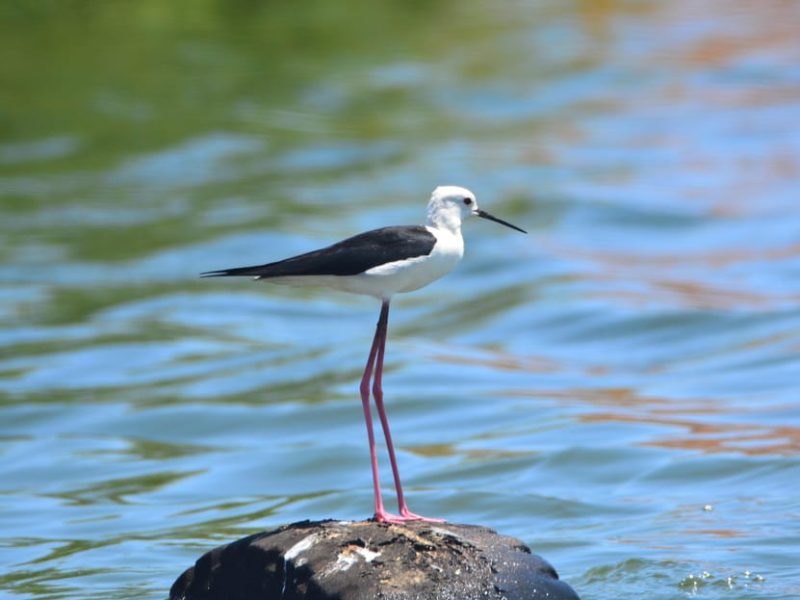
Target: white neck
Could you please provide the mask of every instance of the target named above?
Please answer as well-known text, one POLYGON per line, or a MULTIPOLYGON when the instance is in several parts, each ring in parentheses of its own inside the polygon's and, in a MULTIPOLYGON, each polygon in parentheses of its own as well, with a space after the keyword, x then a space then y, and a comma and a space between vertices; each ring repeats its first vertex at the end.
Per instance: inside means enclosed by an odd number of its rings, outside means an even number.
POLYGON ((427 217, 427 224, 431 227, 459 235, 462 221, 460 211, 446 210, 442 210, 441 206, 429 206, 427 217))

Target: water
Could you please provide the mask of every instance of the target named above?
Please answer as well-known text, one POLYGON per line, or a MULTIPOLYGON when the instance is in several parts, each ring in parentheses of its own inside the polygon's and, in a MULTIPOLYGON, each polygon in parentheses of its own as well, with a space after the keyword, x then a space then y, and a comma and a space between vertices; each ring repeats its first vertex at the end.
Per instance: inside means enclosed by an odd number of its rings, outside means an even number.
POLYGON ((489 211, 529 229, 528 237, 484 221, 466 223, 467 255, 457 271, 435 285, 393 302, 385 390, 412 510, 461 522, 484 524, 525 540, 586 598, 800 598, 800 408, 800 204, 800 41, 800 5, 790 2, 540 2, 334 3, 174 2, 7 3, 0 7, 0 203, 0 495, 0 596, 12 598, 164 598, 173 579, 206 549, 247 534, 304 518, 364 518, 371 513, 371 485, 357 388, 379 307, 369 299, 229 281, 198 280, 199 271, 277 259, 382 224, 420 222, 429 190, 441 182, 467 185, 489 211))

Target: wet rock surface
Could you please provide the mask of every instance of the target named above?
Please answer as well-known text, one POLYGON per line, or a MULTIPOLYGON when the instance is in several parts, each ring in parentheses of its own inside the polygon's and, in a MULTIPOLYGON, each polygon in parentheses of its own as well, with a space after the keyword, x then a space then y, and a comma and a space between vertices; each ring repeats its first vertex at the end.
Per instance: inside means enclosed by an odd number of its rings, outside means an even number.
POLYGON ((483 600, 504 598, 508 600, 577 600, 578 596, 567 584, 561 581, 552 566, 517 539, 500 535, 485 527, 447 523, 435 524, 418 522, 396 525, 375 522, 305 521, 250 536, 212 550, 204 555, 175 581, 170 592, 170 600, 232 600, 236 599, 297 600, 412 600, 483 600))

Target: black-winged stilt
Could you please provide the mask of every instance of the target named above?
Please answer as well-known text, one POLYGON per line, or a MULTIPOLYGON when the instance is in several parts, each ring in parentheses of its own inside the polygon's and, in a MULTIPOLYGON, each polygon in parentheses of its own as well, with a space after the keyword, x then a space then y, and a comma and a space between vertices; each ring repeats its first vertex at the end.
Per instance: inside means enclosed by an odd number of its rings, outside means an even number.
POLYGON ((465 188, 454 186, 440 186, 433 191, 427 210, 427 226, 391 226, 364 232, 327 247, 268 264, 203 272, 202 277, 233 276, 250 276, 256 279, 293 285, 321 285, 348 292, 372 296, 382 301, 380 314, 360 389, 368 436, 374 490, 375 520, 396 523, 411 520, 441 521, 420 516, 410 512, 406 504, 383 400, 382 377, 390 300, 394 294, 416 290, 440 278, 453 269, 463 256, 464 244, 461 232, 462 221, 472 215, 491 220, 521 232, 525 231, 478 208, 475 195, 465 188), (369 400, 370 380, 376 408, 383 428, 397 495, 399 515, 390 514, 384 508, 381 494, 377 455, 369 400))

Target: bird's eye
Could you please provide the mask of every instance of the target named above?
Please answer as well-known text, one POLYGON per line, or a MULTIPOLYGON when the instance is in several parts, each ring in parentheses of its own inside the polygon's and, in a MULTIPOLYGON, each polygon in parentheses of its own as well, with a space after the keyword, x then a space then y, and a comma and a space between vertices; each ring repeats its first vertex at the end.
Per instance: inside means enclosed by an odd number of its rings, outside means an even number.
POLYGON ((472 204, 472 199, 468 197, 463 199, 463 203, 468 206, 472 204))

